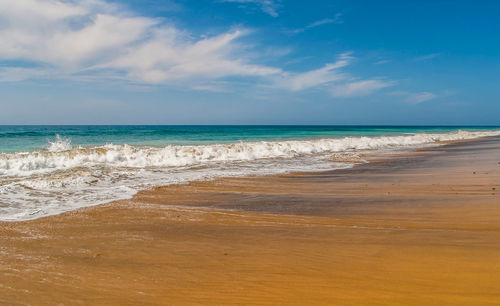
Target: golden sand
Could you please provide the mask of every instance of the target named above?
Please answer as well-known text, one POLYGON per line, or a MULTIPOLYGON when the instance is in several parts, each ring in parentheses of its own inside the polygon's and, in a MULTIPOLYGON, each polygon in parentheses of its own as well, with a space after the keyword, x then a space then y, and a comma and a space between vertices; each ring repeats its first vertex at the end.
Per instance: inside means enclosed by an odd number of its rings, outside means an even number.
POLYGON ((315 304, 376 305, 380 304, 449 305, 500 305, 500 139, 492 138, 476 142, 453 144, 412 155, 399 155, 346 170, 253 178, 235 178, 165 187, 140 193, 132 199, 32 221, 0 224, 0 304, 32 304, 36 305, 71 304, 108 304, 131 305, 166 304, 315 304))

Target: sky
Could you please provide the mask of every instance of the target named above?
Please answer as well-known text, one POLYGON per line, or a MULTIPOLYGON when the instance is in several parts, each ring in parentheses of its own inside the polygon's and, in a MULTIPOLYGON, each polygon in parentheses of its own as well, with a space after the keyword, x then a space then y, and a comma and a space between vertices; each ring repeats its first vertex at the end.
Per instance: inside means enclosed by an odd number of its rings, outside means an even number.
POLYGON ((334 0, 328 1, 250 0, 0 0, 0 124, 293 124, 442 125, 500 125, 500 1, 421 0, 410 1, 334 0))

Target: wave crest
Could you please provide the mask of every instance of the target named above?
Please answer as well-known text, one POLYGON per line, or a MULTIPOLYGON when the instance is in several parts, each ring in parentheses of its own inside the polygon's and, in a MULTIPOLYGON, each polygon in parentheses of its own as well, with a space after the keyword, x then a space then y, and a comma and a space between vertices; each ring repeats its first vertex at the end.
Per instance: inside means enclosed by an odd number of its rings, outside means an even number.
POLYGON ((333 153, 401 147, 415 146, 444 141, 467 139, 488 136, 500 135, 500 131, 486 131, 478 132, 458 131, 453 133, 439 134, 419 134, 399 136, 331 138, 306 140, 243 142, 230 144, 223 144, 188 146, 170 145, 162 148, 150 147, 141 147, 126 145, 107 145, 89 148, 76 147, 72 148, 70 140, 57 136, 55 141, 50 143, 46 152, 13 153, 0 155, 0 175, 24 176, 39 172, 48 172, 58 170, 64 170, 77 167, 93 167, 97 166, 110 167, 140 168, 157 167, 178 167, 193 166, 225 162, 244 162, 263 159, 284 158, 291 158, 299 156, 318 155, 333 153))
POLYGON ((47 150, 50 152, 58 152, 70 150, 72 149, 71 140, 68 138, 64 138, 57 134, 56 137, 55 141, 51 142, 50 140, 48 143, 47 150))
POLYGON ((93 147, 72 147, 70 140, 57 137, 55 141, 48 144, 45 151, 0 154, 0 221, 28 220, 120 199, 129 198, 139 190, 159 185, 177 184, 198 180, 205 180, 221 177, 275 174, 293 171, 317 171, 344 168, 362 162, 362 152, 366 150, 400 148, 430 144, 437 142, 500 135, 500 131, 489 131, 477 132, 459 131, 454 133, 444 134, 420 134, 384 137, 353 137, 304 140, 246 142, 239 143, 190 146, 143 147, 126 145, 108 145, 93 147))

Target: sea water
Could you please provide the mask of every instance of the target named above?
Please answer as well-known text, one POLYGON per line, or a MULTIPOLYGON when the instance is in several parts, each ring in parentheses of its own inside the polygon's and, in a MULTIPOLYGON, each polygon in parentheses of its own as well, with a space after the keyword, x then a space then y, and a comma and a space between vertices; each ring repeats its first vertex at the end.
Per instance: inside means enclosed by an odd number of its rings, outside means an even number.
POLYGON ((219 177, 277 174, 295 171, 317 171, 353 167, 353 156, 369 151, 406 149, 436 144, 441 141, 467 139, 500 135, 500 127, 394 126, 0 126, 0 221, 28 220, 133 196, 137 191, 155 186, 184 183, 196 180, 208 180, 219 177))

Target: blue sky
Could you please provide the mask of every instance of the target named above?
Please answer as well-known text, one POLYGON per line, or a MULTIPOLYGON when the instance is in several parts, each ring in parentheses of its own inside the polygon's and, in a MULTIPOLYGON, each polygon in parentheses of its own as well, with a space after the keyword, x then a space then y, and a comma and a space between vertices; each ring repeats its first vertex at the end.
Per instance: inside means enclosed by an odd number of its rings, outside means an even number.
POLYGON ((72 0, 0 0, 0 124, 471 124, 500 125, 500 26, 498 1, 355 1, 219 0, 72 0))

